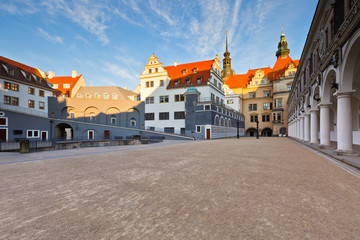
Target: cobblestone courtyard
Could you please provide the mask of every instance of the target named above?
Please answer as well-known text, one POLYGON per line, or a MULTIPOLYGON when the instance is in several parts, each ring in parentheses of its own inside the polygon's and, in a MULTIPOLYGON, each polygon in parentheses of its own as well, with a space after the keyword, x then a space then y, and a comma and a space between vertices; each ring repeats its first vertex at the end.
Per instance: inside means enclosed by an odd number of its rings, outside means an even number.
POLYGON ((360 179, 305 148, 301 145, 287 138, 233 139, 192 142, 170 145, 153 145, 149 148, 139 148, 131 150, 94 153, 90 152, 77 156, 61 157, 61 151, 52 152, 61 158, 21 163, 0 165, 0 239, 222 239, 360 239, 360 179))

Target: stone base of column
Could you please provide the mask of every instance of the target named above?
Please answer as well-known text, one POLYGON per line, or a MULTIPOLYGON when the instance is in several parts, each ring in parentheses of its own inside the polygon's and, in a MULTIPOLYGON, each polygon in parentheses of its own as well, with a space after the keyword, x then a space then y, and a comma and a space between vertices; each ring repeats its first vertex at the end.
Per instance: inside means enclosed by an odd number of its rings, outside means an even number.
POLYGON ((309 145, 315 146, 319 146, 319 143, 317 142, 318 143, 310 142, 309 145))
POLYGON ((334 149, 335 147, 331 145, 319 145, 320 149, 334 149))
POLYGON ((349 156, 358 156, 360 155, 356 152, 352 150, 337 150, 335 151, 336 155, 349 156))

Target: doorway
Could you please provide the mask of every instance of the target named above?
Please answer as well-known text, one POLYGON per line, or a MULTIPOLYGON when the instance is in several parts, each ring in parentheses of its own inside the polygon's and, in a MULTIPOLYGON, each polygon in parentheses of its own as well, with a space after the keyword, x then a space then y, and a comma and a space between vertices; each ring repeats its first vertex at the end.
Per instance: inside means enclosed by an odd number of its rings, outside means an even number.
POLYGON ((206 129, 206 139, 210 139, 211 137, 211 130, 210 129, 206 129))

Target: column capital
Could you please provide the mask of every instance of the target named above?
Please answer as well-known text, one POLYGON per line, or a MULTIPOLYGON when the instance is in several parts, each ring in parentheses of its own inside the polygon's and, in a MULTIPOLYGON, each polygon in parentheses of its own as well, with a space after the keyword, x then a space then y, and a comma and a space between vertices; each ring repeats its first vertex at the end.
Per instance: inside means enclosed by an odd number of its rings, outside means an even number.
POLYGON ((311 108, 310 113, 316 113, 320 110, 316 109, 312 109, 311 108))
POLYGON ((306 117, 310 116, 310 110, 309 112, 305 112, 304 115, 306 117))
POLYGON ((345 97, 349 97, 352 93, 356 92, 356 90, 344 91, 338 90, 334 95, 338 97, 336 98, 345 97))

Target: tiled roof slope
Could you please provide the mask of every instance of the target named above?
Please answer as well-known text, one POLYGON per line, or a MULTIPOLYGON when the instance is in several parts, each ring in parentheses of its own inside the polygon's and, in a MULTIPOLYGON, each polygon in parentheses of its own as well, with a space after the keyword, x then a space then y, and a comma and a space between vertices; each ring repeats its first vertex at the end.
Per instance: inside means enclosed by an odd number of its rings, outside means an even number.
POLYGON ((37 69, 15 61, 9 59, 4 57, 0 56, 0 75, 10 78, 16 81, 22 82, 25 84, 27 84, 39 87, 48 90, 53 91, 53 90, 49 85, 47 81, 41 75, 37 69), (8 68, 9 69, 10 68, 14 70, 14 74, 12 75, 7 72, 4 67, 4 66, 8 68), (28 80, 23 73, 28 74, 30 75, 28 80))
POLYGON ((81 74, 80 76, 76 76, 74 79, 72 76, 62 76, 50 78, 47 79, 48 82, 52 84, 58 84, 58 86, 57 90, 62 92, 62 95, 66 95, 68 90, 70 93, 72 89, 77 82, 82 76, 81 74), (65 83, 66 85, 66 83, 70 84, 70 88, 63 88, 63 84, 65 83))
POLYGON ((212 66, 214 62, 214 60, 206 60, 208 61, 203 61, 184 64, 180 64, 176 66, 170 66, 164 67, 166 71, 167 71, 170 78, 170 80, 169 84, 167 88, 175 88, 187 86, 184 80, 191 79, 190 84, 191 85, 206 85, 208 80, 210 77, 210 71, 212 66), (201 76, 202 80, 200 84, 197 83, 197 78, 198 78, 201 76), (175 85, 175 81, 179 81, 179 85, 175 85), (186 70, 186 74, 184 76, 183 71, 186 70), (196 69, 196 73, 194 73, 193 69, 196 69))
POLYGON ((247 85, 251 80, 259 69, 264 71, 264 73, 270 81, 272 81, 280 78, 284 75, 285 71, 291 62, 293 62, 296 67, 299 65, 299 60, 292 60, 290 56, 288 56, 285 58, 278 57, 278 58, 273 68, 267 67, 268 68, 251 69, 245 74, 243 74, 233 75, 228 78, 225 83, 230 88, 246 88, 247 85))
POLYGON ((96 93, 102 95, 105 93, 111 94, 116 93, 118 96, 118 100, 129 100, 129 97, 136 96, 137 94, 131 91, 124 89, 120 87, 112 86, 102 86, 98 87, 94 86, 89 86, 91 87, 80 87, 80 88, 77 92, 77 94, 81 94, 84 95, 87 93, 93 95, 96 93))

